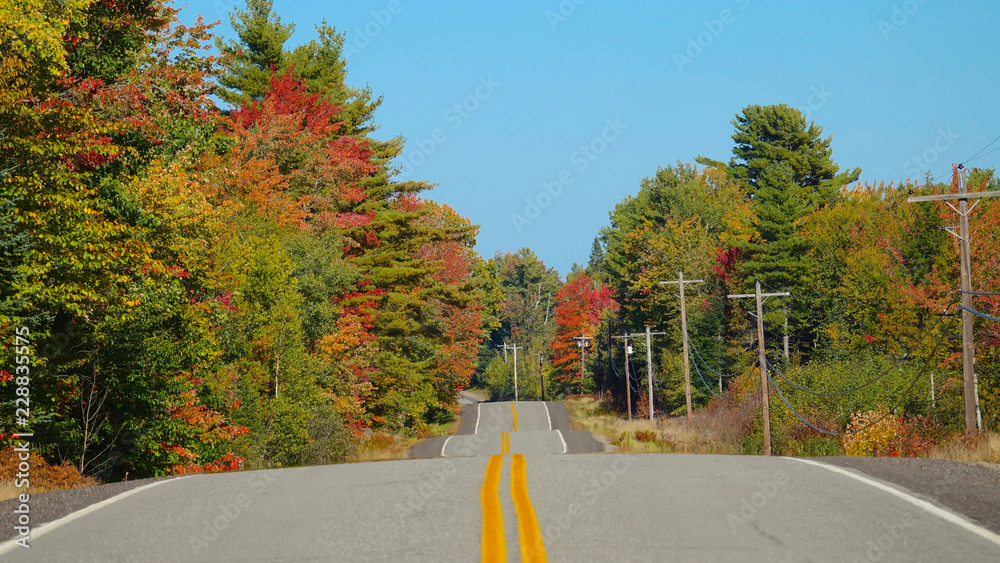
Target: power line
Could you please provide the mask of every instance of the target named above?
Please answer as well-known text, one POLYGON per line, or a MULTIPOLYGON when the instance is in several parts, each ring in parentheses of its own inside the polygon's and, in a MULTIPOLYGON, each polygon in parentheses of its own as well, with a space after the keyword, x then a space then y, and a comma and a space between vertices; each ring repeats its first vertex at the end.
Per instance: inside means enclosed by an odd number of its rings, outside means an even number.
MULTIPOLYGON (((974 159, 978 158, 982 152, 988 148, 994 143, 998 140, 1000 140, 1000 136, 998 136, 985 146, 976 153, 961 163, 963 164, 967 163, 974 159)), ((990 153, 985 153, 989 154, 993 152, 998 149, 994 149, 994 151, 990 151, 990 153)), ((981 156, 987 156, 983 155, 981 156)))
POLYGON ((969 291, 960 290, 959 293, 977 296, 1000 296, 1000 293, 989 292, 985 292, 969 291))
POLYGON ((1000 322, 1000 318, 989 315, 986 314, 967 307, 963 305, 960 305, 960 308, 967 312, 985 319, 990 320, 996 322, 1000 322))
POLYGON ((713 395, 717 397, 721 398, 721 395, 720 395, 714 391, 704 378, 698 366, 697 362, 694 362, 694 366, 697 374, 699 378, 709 392, 713 395))
MULTIPOLYGON (((833 435, 842 436, 854 434, 868 429, 876 425, 886 418, 895 414, 896 409, 902 401, 898 400, 891 410, 880 418, 865 426, 851 431, 843 432, 832 431, 820 428, 814 425, 807 420, 793 408, 784 395, 765 369, 768 381, 774 386, 782 400, 795 416, 809 427, 822 433, 833 435)), ((913 388, 920 377, 926 370, 944 338, 943 334, 938 340, 920 371, 916 374, 905 391, 903 392, 903 396, 908 395, 913 388)))
MULTIPOLYGON (((963 165, 993 153, 1000 149, 999 147, 984 154, 980 154, 998 140, 1000 140, 1000 135, 994 139, 976 153, 961 163, 963 165)), ((950 171, 946 171, 934 177, 930 182, 935 183, 940 179, 948 175, 950 171)))
MULTIPOLYGON (((830 393, 824 393, 811 390, 802 387, 788 379, 772 364, 767 360, 767 364, 783 379, 797 389, 809 394, 829 397, 846 395, 867 387, 875 383, 888 375, 893 370, 899 367, 900 360, 897 360, 896 365, 865 383, 854 388, 838 392, 830 393)), ((923 334, 924 335, 914 343, 904 355, 903 357, 909 357, 911 353, 915 351, 917 347, 931 332, 935 328, 943 321, 943 316, 923 334)))
POLYGON ((707 369, 713 373, 721 377, 733 377, 733 375, 724 374, 712 368, 708 363, 693 345, 689 340, 689 344, 695 352, 696 356, 700 359, 707 369))
POLYGON ((970 162, 973 160, 977 160, 995 152, 999 150, 1000 150, 1000 147, 997 148, 990 151, 966 162, 970 162))
MULTIPOLYGON (((715 397, 722 397, 712 389, 704 378, 698 366, 697 360, 693 362, 697 374, 699 378, 711 394, 712 393, 715 397)), ((694 349, 693 345, 689 342, 689 346, 694 349)), ((699 356, 701 354, 696 354, 699 356)))
POLYGON ((755 298, 757 315, 757 337, 759 352, 759 361, 761 372, 761 388, 763 439, 764 437, 763 455, 771 456, 771 441, 768 391, 766 377, 766 351, 764 339, 763 312, 762 306, 763 298, 774 296, 788 296, 789 292, 771 293, 761 293, 761 284, 758 278, 755 283, 755 294, 728 294, 729 299, 755 298))

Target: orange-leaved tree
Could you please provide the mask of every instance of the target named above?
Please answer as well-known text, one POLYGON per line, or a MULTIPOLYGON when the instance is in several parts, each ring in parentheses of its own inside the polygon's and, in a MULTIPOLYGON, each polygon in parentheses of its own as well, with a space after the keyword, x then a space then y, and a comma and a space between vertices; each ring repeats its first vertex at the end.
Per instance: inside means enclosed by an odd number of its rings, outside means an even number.
POLYGON ((574 337, 583 336, 593 337, 602 320, 617 311, 618 305, 614 299, 610 289, 594 279, 584 271, 571 277, 553 297, 555 303, 554 317, 558 327, 552 346, 553 356, 552 362, 556 372, 554 379, 561 384, 564 392, 581 391, 588 387, 582 370, 580 349, 574 337))

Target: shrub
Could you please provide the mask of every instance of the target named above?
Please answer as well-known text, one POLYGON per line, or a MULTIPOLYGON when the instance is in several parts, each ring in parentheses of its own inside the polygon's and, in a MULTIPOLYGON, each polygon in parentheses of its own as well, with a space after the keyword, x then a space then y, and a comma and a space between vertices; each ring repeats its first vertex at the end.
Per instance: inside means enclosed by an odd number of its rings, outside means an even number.
POLYGON ((657 441, 657 434, 655 431, 647 430, 635 430, 634 433, 636 440, 640 442, 653 442, 657 441))
POLYGON ((343 461, 350 452, 350 433, 344 425, 339 414, 331 406, 322 406, 316 410, 307 427, 309 441, 300 454, 300 462, 305 465, 328 464, 343 461))
POLYGON ((883 407, 875 410, 851 414, 851 421, 848 427, 848 431, 855 431, 866 428, 858 432, 844 436, 842 440, 845 453, 851 456, 898 456, 898 439, 903 430, 901 417, 889 413, 888 409, 883 407))
MULTIPOLYGON (((17 494, 26 492, 31 493, 87 487, 99 484, 97 480, 91 477, 82 476, 75 465, 71 465, 68 461, 58 465, 50 464, 35 452, 30 452, 28 461, 31 465, 30 474, 30 487, 26 490, 11 487, 6 496, 12 497, 17 494)), ((13 446, 8 446, 0 450, 0 475, 4 481, 18 473, 19 457, 13 446)), ((5 491, 9 488, 4 486, 5 491)))

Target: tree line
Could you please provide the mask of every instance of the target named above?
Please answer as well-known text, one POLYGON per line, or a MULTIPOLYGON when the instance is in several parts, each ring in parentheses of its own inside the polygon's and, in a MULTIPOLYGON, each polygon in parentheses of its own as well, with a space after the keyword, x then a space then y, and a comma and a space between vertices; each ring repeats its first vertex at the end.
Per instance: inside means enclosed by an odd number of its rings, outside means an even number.
MULTIPOLYGON (((58 5, 34 0, 0 8, 0 82, 0 381, 3 429, 15 429, 15 331, 24 326, 32 331, 31 426, 43 456, 102 479, 340 461, 359 437, 370 432, 424 433, 429 425, 454 419, 460 390, 481 386, 496 400, 513 398, 514 344, 522 400, 599 392, 608 408, 624 411, 628 385, 636 408, 678 414, 685 408, 678 298, 662 282, 683 276, 705 280, 687 293, 688 326, 694 353, 694 406, 732 412, 751 452, 760 445, 760 413, 755 398, 755 311, 725 296, 750 290, 755 282, 790 297, 768 301, 764 317, 769 362, 798 386, 830 393, 880 378, 845 399, 810 395, 778 381, 792 408, 823 428, 844 429, 881 409, 895 408, 924 439, 958 428, 961 422, 961 353, 954 314, 958 273, 957 244, 946 230, 954 215, 944 203, 907 204, 906 196, 955 190, 955 181, 858 184, 860 169, 841 169, 821 128, 787 105, 747 106, 733 120, 733 156, 726 162, 704 157, 659 168, 610 212, 610 223, 595 236, 588 265, 575 265, 565 279, 526 248, 485 258, 475 251, 478 226, 427 196, 428 182, 398 180, 403 138, 374 139, 380 96, 348 84, 343 34, 323 23, 315 40, 288 49, 294 26, 282 23, 269 0, 251 0, 231 17, 237 40, 214 39, 212 23, 183 26, 163 0, 68 0, 58 5), (613 336, 647 328, 666 333, 653 341, 654 389, 650 398, 637 374, 645 373, 645 343, 635 339, 628 357, 613 336), (583 360, 575 337, 591 337, 583 360)), ((999 205, 984 199, 973 218, 973 289, 1000 293, 999 205)), ((977 367, 984 427, 1000 429, 1000 328, 986 321, 977 324, 977 367)), ((779 406, 777 449, 794 453, 831 451, 832 443, 779 406)), ((972 169, 970 189, 998 189, 993 170, 972 169)), ((977 308, 1000 315, 1000 299, 981 295, 977 308)))
POLYGON ((254 0, 231 17, 237 41, 215 41, 219 56, 210 55, 213 24, 181 25, 175 10, 162 0, 73 0, 65 3, 25 2, 3 10, 0 112, 0 271, 0 366, 4 394, 3 429, 14 429, 14 330, 29 326, 34 339, 30 422, 42 454, 52 462, 70 462, 85 474, 106 478, 324 462, 343 460, 354 436, 368 430, 421 432, 430 423, 454 416, 457 392, 467 385, 477 364, 480 343, 496 320, 486 298, 495 285, 493 273, 473 249, 478 228, 447 206, 425 198, 429 183, 393 179, 404 139, 374 140, 374 115, 382 99, 348 84, 342 34, 323 23, 316 39, 290 50, 284 47, 294 28, 281 22, 268 0, 254 0), (214 95, 230 104, 220 109, 214 95))
MULTIPOLYGON (((734 119, 732 157, 726 162, 705 157, 660 168, 610 212, 610 224, 598 232, 587 267, 576 266, 570 280, 587 280, 589 291, 573 301, 595 320, 585 325, 596 338, 586 388, 604 392, 611 407, 625 410, 624 352, 610 336, 652 328, 667 332, 654 346, 654 405, 674 415, 685 411, 679 296, 661 281, 702 278, 704 282, 687 289, 688 324, 692 348, 691 370, 695 405, 738 410, 748 452, 760 449, 760 411, 755 309, 727 295, 753 292, 756 280, 769 292, 791 295, 769 300, 764 309, 765 339, 771 374, 789 402, 786 406, 775 397, 786 443, 813 453, 837 451, 836 440, 810 426, 842 432, 872 412, 895 412, 912 444, 962 429, 962 392, 958 240, 947 231, 958 219, 944 202, 906 203, 907 196, 957 191, 957 170, 949 182, 935 182, 932 176, 898 183, 859 183, 860 168, 842 169, 832 158, 831 138, 798 110, 781 104, 745 107, 734 119), (801 390, 833 393, 867 383, 861 390, 844 396, 826 397, 801 390), (611 290, 611 306, 592 301, 595 292, 611 290)), ((980 318, 976 323, 976 361, 983 428, 1000 430, 1000 325, 980 318)), ((995 294, 1000 286, 997 233, 1000 205, 983 198, 972 218, 972 281, 975 291, 995 294)), ((993 169, 970 169, 969 191, 994 190, 999 186, 993 169)), ((1000 309, 997 296, 976 296, 975 308, 994 317, 1000 309)), ((646 391, 633 379, 633 400, 645 409, 646 391)), ((634 354, 629 361, 645 368, 645 354, 634 354)), ((579 357, 569 370, 582 376, 579 357)), ((632 341, 641 353, 646 343, 632 341)))

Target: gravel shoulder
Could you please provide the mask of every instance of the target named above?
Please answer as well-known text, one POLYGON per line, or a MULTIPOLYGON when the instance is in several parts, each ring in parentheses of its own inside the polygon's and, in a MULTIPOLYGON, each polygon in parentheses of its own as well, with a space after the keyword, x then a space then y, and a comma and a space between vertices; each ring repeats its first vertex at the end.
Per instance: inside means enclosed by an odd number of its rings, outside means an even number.
POLYGON ((974 522, 996 533, 1000 533, 1000 466, 985 463, 969 464, 940 459, 910 458, 826 457, 812 459, 832 465, 858 470, 874 478, 901 486, 919 496, 964 515, 974 522))
MULTIPOLYGON (((59 519, 89 506, 133 489, 158 481, 177 478, 173 476, 143 479, 88 487, 31 494, 29 500, 30 529, 35 531, 43 524, 59 519)), ((15 538, 18 534, 12 529, 15 525, 15 511, 21 504, 17 498, 0 501, 0 542, 15 538)))

